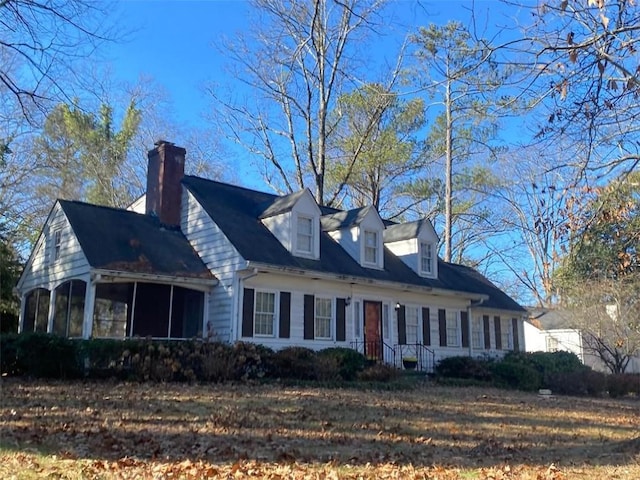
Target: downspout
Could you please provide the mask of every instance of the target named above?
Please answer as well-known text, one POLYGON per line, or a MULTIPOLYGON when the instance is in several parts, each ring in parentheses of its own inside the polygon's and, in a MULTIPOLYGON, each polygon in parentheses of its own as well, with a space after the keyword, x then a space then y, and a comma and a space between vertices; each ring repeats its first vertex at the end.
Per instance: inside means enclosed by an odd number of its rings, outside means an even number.
MULTIPOLYGON (((258 275, 259 274, 258 270, 255 266, 251 272, 245 276, 240 275, 236 272, 236 282, 237 287, 236 292, 236 303, 235 308, 236 312, 234 316, 235 323, 231 323, 233 329, 233 325, 234 326, 238 327, 238 322, 242 310, 241 301, 241 292, 245 281, 258 275)), ((240 329, 235 327, 235 331, 232 330, 230 333, 230 340, 233 342, 240 340, 239 333, 240 329)))
POLYGON ((472 357, 473 353, 473 342, 472 333, 473 331, 472 324, 473 326, 472 308, 478 307, 483 304, 485 299, 482 298, 476 301, 471 301, 467 308, 468 324, 467 326, 468 330, 467 334, 469 341, 469 347, 468 345, 469 353, 469 357, 472 357))

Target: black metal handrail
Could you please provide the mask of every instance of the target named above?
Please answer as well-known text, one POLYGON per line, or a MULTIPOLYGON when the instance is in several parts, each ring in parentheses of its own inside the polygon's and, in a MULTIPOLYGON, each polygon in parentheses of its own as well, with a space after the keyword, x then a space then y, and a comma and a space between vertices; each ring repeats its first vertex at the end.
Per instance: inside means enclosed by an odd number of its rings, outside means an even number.
POLYGON ((357 340, 350 342, 350 347, 355 350, 364 355, 369 361, 377 363, 384 363, 396 365, 396 351, 393 346, 390 345, 383 341, 368 341, 357 340))
POLYGON ((398 364, 396 364, 397 367, 411 369, 415 368, 419 371, 423 371, 429 373, 433 373, 435 364, 435 352, 423 344, 421 343, 412 343, 410 344, 399 344, 395 346, 399 354, 398 364), (415 362, 415 366, 413 366, 413 362, 415 362))

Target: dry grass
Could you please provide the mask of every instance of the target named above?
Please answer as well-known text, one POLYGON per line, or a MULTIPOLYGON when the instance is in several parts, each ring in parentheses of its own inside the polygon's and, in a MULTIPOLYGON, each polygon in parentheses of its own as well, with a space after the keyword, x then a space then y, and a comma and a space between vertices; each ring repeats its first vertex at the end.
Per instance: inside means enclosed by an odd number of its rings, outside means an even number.
POLYGON ((628 480, 640 478, 640 402, 573 398, 538 399, 537 395, 496 390, 426 386, 410 391, 369 391, 353 389, 294 388, 275 385, 248 386, 210 385, 45 382, 3 379, 0 399, 0 478, 251 478, 387 478, 490 479, 513 478, 542 480, 615 478, 628 480))

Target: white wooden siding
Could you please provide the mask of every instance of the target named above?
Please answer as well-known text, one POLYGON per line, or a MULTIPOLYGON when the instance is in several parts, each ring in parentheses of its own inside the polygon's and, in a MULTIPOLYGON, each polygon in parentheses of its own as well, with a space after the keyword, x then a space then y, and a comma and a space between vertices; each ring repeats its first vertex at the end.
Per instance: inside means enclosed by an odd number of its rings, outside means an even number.
POLYGON ((292 250, 292 230, 294 226, 292 220, 292 211, 287 212, 262 219, 262 222, 290 253, 292 250))
POLYGON ((437 255, 437 249, 438 239, 433 230, 424 228, 420 232, 417 238, 413 238, 401 241, 385 243, 385 245, 391 252, 402 260, 405 264, 419 275, 431 278, 437 278, 437 261, 434 260, 432 267, 433 271, 431 275, 424 275, 421 270, 420 243, 430 243, 432 246, 432 253, 435 258, 437 255))
POLYGON ((226 341, 231 341, 232 318, 235 312, 233 306, 235 272, 244 267, 245 261, 220 229, 188 190, 183 188, 182 202, 181 225, 182 231, 202 260, 220 282, 209 295, 208 314, 205 319, 204 332, 213 334, 217 340, 226 341))
MULTIPOLYGON (((411 269, 419 273, 418 266, 419 268, 418 251, 418 244, 417 239, 413 238, 413 239, 404 240, 395 242, 385 243, 385 245, 392 253, 398 257, 411 269)), ((435 255, 435 248, 434 253, 435 255)))
POLYGON ((70 279, 85 277, 89 274, 89 264, 71 227, 60 205, 56 203, 28 262, 18 284, 18 289, 21 295, 35 288, 45 288, 52 291, 60 284, 70 279), (59 258, 54 261, 53 252, 53 235, 59 229, 61 233, 61 238, 59 258))

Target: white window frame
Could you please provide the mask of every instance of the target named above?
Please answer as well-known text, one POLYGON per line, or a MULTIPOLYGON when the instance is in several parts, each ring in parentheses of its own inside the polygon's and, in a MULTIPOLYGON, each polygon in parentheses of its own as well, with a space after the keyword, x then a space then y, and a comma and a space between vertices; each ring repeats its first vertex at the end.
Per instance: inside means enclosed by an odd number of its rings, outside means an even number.
POLYGON ((501 332, 502 350, 513 350, 513 346, 512 331, 511 332, 512 325, 510 319, 506 318, 500 320, 501 324, 501 332))
POLYGON ((484 345, 483 343, 484 339, 484 328, 482 316, 477 316, 472 319, 472 348, 477 349, 482 349, 484 345))
POLYGON ((545 341, 546 352, 555 352, 559 351, 559 342, 557 338, 552 335, 547 335, 545 341))
POLYGON ((316 296, 314 306, 314 338, 318 340, 332 340, 333 336, 334 310, 334 302, 332 298, 316 296), (328 316, 326 311, 324 315, 320 315, 319 308, 319 301, 329 306, 328 316), (324 335, 321 333, 327 333, 320 330, 323 328, 328 330, 328 335, 324 335), (321 321, 324 325, 320 325, 321 321))
POLYGON ((434 247, 433 243, 429 242, 420 242, 420 271, 422 275, 428 276, 432 276, 434 271, 434 247), (428 269, 425 269, 425 260, 428 267, 428 269))
POLYGON ((255 292, 253 318, 253 330, 254 336, 259 337, 272 338, 276 336, 276 321, 278 309, 278 299, 279 295, 274 291, 262 290, 256 290, 255 292), (273 295, 273 312, 263 311, 258 311, 258 297, 264 295, 273 295), (271 333, 264 333, 258 332, 258 315, 272 315, 271 329, 271 333))
POLYGON ((385 303, 382 308, 382 321, 383 339, 389 340, 390 334, 390 318, 389 311, 390 313, 390 308, 389 304, 385 303))
POLYGON ((372 230, 364 230, 363 237, 363 251, 364 261, 363 263, 371 265, 378 265, 379 255, 379 232, 372 230), (373 256, 373 260, 368 260, 368 252, 372 252, 373 256), (372 237, 373 239, 373 244, 370 244, 368 240, 372 237))
POLYGON ((458 311, 447 309, 446 312, 446 329, 447 347, 460 347, 460 323, 458 317, 458 311))
POLYGON ((313 255, 315 246, 314 237, 315 230, 314 227, 314 221, 313 217, 302 215, 298 215, 296 219, 296 252, 301 254, 308 255, 313 255), (301 231, 301 226, 304 222, 308 222, 310 232, 305 232, 301 231), (302 248, 302 244, 306 242, 301 242, 301 237, 308 240, 309 249, 302 248))
POLYGON ((416 306, 411 306, 407 305, 405 308, 405 328, 406 344, 416 344, 420 341, 419 337, 420 307, 416 306))
POLYGON ((52 260, 55 264, 55 262, 59 261, 61 252, 62 236, 62 230, 58 228, 53 231, 52 254, 52 260))

